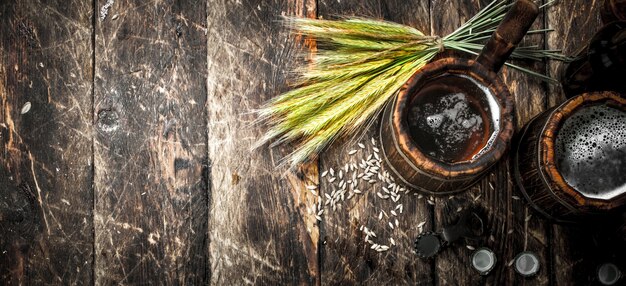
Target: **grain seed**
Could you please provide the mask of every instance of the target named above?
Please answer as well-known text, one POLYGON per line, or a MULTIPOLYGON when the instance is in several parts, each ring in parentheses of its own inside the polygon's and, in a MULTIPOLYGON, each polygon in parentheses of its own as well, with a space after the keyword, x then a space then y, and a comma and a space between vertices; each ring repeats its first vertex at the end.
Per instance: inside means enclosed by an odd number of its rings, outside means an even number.
POLYGON ((470 250, 475 250, 475 247, 474 247, 470 245, 466 245, 466 247, 470 250))
POLYGON ((350 151, 349 151, 348 155, 353 155, 358 152, 356 151, 358 150, 352 150, 350 151))
POLYGON ((392 215, 397 216, 397 213, 393 210, 390 211, 392 215))
POLYGON ((383 214, 384 213, 380 212, 378 218, 380 220, 382 220, 383 216, 383 214))
POLYGON ((365 145, 359 142, 358 145, 361 149, 365 149, 365 145))
POLYGON ((317 188, 318 187, 314 185, 311 185, 307 186, 307 189, 310 190, 316 190, 317 188))
POLYGON ((393 238, 391 236, 389 239, 391 244, 395 246, 396 244, 393 238))
POLYGON ((507 264, 506 263, 507 267, 513 266, 511 265, 514 263, 515 259, 510 260, 507 264))
POLYGON ((25 114, 28 113, 31 108, 31 104, 30 102, 26 102, 21 109, 21 114, 25 114))
POLYGON ((333 168, 330 168, 329 171, 331 176, 334 176, 335 174, 335 172, 333 168))
POLYGON ((325 177, 328 173, 328 171, 324 171, 321 175, 321 177, 325 177))
POLYGON ((424 226, 426 222, 424 221, 420 223, 416 226, 419 228, 423 227, 424 226))
POLYGON ((394 227, 392 223, 390 222, 388 222, 389 227, 392 229, 394 229, 394 227))
POLYGON ((518 196, 514 195, 512 195, 512 199, 516 200, 520 200, 520 198, 518 196))
POLYGON ((376 146, 376 142, 374 138, 372 136, 371 141, 372 145, 375 146, 376 146))

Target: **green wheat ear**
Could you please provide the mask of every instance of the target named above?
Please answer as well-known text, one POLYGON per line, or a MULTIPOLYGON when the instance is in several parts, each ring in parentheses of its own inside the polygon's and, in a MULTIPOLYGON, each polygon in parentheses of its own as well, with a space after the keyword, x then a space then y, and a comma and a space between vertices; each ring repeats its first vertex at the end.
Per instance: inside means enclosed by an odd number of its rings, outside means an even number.
MULTIPOLYGON (((391 22, 360 18, 353 18, 338 20, 322 20, 299 18, 285 18, 284 22, 296 33, 315 39, 319 45, 309 65, 294 69, 298 76, 295 88, 271 100, 258 111, 261 120, 267 121, 271 127, 255 145, 255 149, 273 140, 272 147, 285 142, 297 142, 296 149, 282 161, 294 167, 299 163, 315 157, 337 138, 350 136, 367 126, 408 79, 437 55, 442 47, 478 55, 484 43, 494 31, 512 4, 497 0, 490 3, 458 29, 446 37, 427 36, 415 28, 391 22)), ((535 60, 551 59, 565 61, 570 59, 558 51, 537 49, 533 47, 520 47, 513 53, 512 58, 535 60)), ((511 67, 548 81, 555 81, 542 74, 507 63, 511 67)), ((528 33, 543 33, 549 30, 533 30, 528 33)))

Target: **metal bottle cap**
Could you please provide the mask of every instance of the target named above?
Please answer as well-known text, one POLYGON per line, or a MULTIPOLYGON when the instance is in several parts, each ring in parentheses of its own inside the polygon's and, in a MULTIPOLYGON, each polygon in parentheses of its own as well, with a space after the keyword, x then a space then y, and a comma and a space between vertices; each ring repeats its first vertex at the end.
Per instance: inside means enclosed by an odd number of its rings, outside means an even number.
POLYGON ((471 258, 472 266, 482 275, 486 275, 495 267, 497 260, 494 252, 487 248, 479 248, 473 253, 471 258))
POLYGON ((597 271, 597 275, 599 282, 603 285, 616 285, 616 284, 620 279, 622 275, 620 270, 619 269, 615 264, 609 263, 605 263, 600 266, 597 271))
POLYGON ((540 267, 540 263, 539 259, 535 253, 529 252, 522 252, 515 257, 514 264, 515 271, 525 277, 535 276, 538 272, 540 267))
POLYGON ((432 232, 426 232, 420 235, 419 235, 415 242, 415 250, 417 255, 421 258, 430 258, 435 256, 439 251, 442 245, 441 241, 438 235, 432 232))

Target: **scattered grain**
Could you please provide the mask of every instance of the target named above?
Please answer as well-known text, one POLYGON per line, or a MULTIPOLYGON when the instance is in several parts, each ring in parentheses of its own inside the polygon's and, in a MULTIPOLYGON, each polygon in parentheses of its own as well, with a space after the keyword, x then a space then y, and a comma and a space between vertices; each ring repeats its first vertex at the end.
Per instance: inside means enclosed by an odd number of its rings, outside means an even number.
POLYGON ((31 104, 30 102, 26 102, 21 109, 21 114, 25 114, 29 112, 31 108, 31 104))

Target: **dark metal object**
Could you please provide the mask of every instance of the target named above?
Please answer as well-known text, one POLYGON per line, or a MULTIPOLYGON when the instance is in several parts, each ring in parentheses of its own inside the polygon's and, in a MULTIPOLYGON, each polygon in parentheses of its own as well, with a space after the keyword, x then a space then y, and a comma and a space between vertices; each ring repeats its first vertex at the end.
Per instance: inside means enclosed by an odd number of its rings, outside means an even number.
POLYGON ((531 277, 535 276, 539 272, 540 266, 540 261, 538 257, 535 253, 528 251, 517 254, 514 260, 514 268, 517 273, 525 277, 531 277))
POLYGON ((599 282, 603 285, 616 285, 622 277, 622 273, 616 265, 611 263, 604 263, 598 268, 597 273, 597 278, 599 282))
POLYGON ((433 232, 426 232, 420 235, 419 235, 415 242, 415 250, 418 257, 423 258, 431 258, 438 254, 440 250, 443 246, 444 242, 441 241, 440 235, 433 232))
POLYGON ((419 258, 429 258, 433 257, 440 252, 442 248, 456 241, 461 238, 476 238, 484 233, 484 225, 483 220, 477 213, 470 211, 466 211, 460 215, 459 221, 456 224, 445 226, 440 233, 430 232, 426 232, 418 236, 415 242, 415 251, 419 258))
POLYGON ((514 130, 513 121, 513 99, 507 87, 497 74, 505 61, 523 37, 538 14, 538 6, 530 0, 519 0, 514 4, 481 53, 475 61, 456 58, 446 58, 430 63, 413 75, 400 90, 394 102, 385 108, 380 130, 384 159, 394 177, 405 184, 421 192, 434 195, 442 195, 460 192, 471 186, 492 166, 502 157, 510 142, 514 130), (411 137, 406 120, 410 105, 416 95, 428 85, 435 77, 452 76, 467 76, 487 89, 499 107, 499 129, 493 142, 477 158, 450 163, 434 159, 423 152, 411 137))

